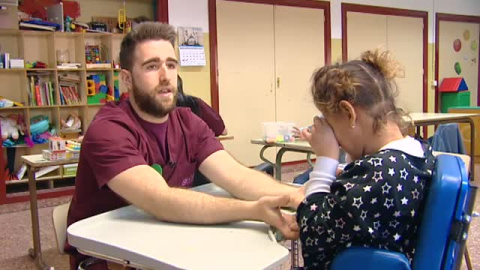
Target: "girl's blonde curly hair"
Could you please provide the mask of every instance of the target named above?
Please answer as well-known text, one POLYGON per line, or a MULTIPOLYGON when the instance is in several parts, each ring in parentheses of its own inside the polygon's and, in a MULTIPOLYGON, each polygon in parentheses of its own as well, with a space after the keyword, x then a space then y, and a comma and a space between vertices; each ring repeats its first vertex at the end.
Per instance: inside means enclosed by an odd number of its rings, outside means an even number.
POLYGON ((324 113, 329 114, 334 114, 339 112, 339 108, 340 101, 344 100, 349 102, 354 106, 364 109, 374 120, 373 128, 376 133, 389 119, 395 121, 403 131, 407 126, 403 119, 406 114, 402 110, 397 108, 395 100, 397 93, 397 88, 394 79, 397 77, 403 77, 404 73, 403 67, 396 61, 392 57, 390 51, 381 51, 378 49, 374 51, 367 51, 363 52, 359 60, 355 60, 337 65, 325 66, 314 72, 312 79, 312 84, 311 91, 315 106, 324 113))

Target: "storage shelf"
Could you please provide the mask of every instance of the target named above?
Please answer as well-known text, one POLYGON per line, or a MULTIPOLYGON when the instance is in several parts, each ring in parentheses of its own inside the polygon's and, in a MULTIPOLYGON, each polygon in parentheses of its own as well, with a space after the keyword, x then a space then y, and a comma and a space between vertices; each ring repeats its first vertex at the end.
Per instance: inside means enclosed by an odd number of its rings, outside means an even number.
MULTIPOLYGON (((102 33, 48 32, 21 30, 8 30, 0 29, 0 39, 2 43, 2 53, 9 53, 11 59, 23 59, 25 63, 29 62, 40 61, 46 64, 47 68, 34 68, 0 69, 0 79, 5 87, 0 88, 0 96, 25 105, 21 107, 0 108, 0 115, 4 117, 10 115, 19 115, 23 118, 26 128, 26 133, 29 133, 31 127, 30 118, 42 115, 48 117, 50 127, 60 132, 63 122, 72 114, 78 115, 81 120, 81 130, 85 132, 95 115, 105 103, 93 104, 88 104, 87 89, 89 82, 87 76, 95 74, 102 75, 104 79, 99 82, 106 85, 111 90, 116 86, 120 88, 120 94, 127 91, 114 73, 122 70, 109 65, 97 68, 87 68, 85 45, 98 45, 104 51, 100 51, 101 61, 110 63, 119 58, 120 44, 124 36, 123 34, 102 33), (81 64, 80 68, 58 68, 57 50, 65 51, 68 56, 67 61, 81 64), (75 89, 70 89, 65 93, 61 87, 63 80, 67 81, 62 74, 69 75, 76 78, 69 78, 75 85, 75 89), (61 104, 62 97, 67 102, 72 104, 61 104), (80 100, 79 104, 73 104, 73 100, 80 100), (35 104, 44 104, 39 107, 35 104), (39 100, 43 102, 32 103, 39 100)), ((5 203, 12 196, 27 189, 27 180, 7 180, 4 175, 0 182, 0 190, 6 189, 6 193, 0 193, 0 204, 5 203)), ((54 181, 63 186, 63 182, 57 180, 76 177, 63 175, 63 168, 36 180, 46 188, 45 192, 54 191, 55 187, 54 181)), ((39 154, 44 150, 48 148, 48 144, 35 144, 32 148, 25 145, 14 146, 17 160, 20 156, 39 154)), ((64 132, 59 135, 68 139, 72 136, 76 137, 75 132, 64 132)), ((19 170, 23 162, 15 162, 15 171, 19 170)), ((6 158, 6 149, 2 153, 6 158)), ((73 184, 67 181, 64 185, 73 184)), ((96 93, 99 86, 95 85, 96 93)))

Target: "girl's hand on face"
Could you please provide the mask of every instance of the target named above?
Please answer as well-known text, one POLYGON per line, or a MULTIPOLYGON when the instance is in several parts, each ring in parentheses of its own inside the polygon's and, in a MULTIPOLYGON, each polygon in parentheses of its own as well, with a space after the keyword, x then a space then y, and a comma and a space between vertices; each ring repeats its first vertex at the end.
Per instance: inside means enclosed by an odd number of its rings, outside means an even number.
POLYGON ((304 129, 302 132, 302 136, 306 138, 311 146, 314 153, 318 156, 324 156, 329 157, 334 159, 338 159, 339 155, 339 145, 332 128, 324 118, 314 117, 314 125, 309 129, 304 129))

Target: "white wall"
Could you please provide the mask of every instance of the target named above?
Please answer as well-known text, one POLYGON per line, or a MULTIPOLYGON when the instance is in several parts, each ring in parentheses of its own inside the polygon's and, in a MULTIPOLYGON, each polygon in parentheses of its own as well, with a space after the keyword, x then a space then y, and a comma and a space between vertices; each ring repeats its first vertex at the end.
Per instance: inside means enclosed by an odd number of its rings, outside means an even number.
POLYGON ((404 0, 400 1, 396 0, 331 0, 332 38, 337 39, 341 39, 341 3, 350 3, 395 8, 416 10, 429 12, 429 42, 434 44, 434 29, 435 13, 446 13, 460 15, 467 15, 480 16, 480 0, 463 0, 452 3, 452 0, 404 0))
MULTIPOLYGON (((462 15, 480 16, 480 0, 463 0, 452 2, 452 0, 361 0, 331 0, 331 11, 332 39, 341 39, 341 2, 349 3, 398 8, 416 10, 429 12, 429 42, 433 43, 435 12, 462 15)), ((169 0, 169 22, 175 26, 194 26, 201 27, 206 34, 208 31, 208 0, 169 0)))
POLYGON ((201 27, 204 33, 209 33, 208 14, 208 0, 169 0, 168 6, 169 12, 169 23, 176 27, 182 26, 185 27, 201 27))

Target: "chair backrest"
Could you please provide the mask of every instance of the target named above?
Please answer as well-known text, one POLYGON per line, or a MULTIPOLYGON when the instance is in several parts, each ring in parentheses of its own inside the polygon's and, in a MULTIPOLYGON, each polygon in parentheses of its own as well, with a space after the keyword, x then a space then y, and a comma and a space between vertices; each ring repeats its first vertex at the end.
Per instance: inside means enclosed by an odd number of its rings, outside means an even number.
POLYGON ((472 188, 469 183, 465 165, 460 157, 445 154, 437 156, 435 169, 425 202, 425 208, 418 234, 416 252, 413 264, 413 269, 454 269, 456 264, 460 264, 462 255, 464 251, 468 228, 471 216, 476 189, 472 188))
MULTIPOLYGON (((461 258, 465 248, 465 243, 476 192, 476 188, 470 186, 465 165, 460 157, 446 154, 437 156, 435 169, 425 200, 423 217, 419 229, 415 257, 412 264, 412 269, 459 269, 461 258)), ((334 259, 331 269, 336 270, 348 269, 349 263, 353 261, 357 262, 356 269, 405 269, 406 256, 400 253, 370 248, 364 248, 352 247, 342 252, 334 259), (354 258, 370 258, 367 260, 359 260, 354 258)))
POLYGON ((67 217, 68 211, 70 204, 70 202, 68 203, 57 206, 54 208, 52 218, 53 216, 53 225, 58 249, 61 254, 65 254, 64 249, 65 244, 67 235, 67 217))

